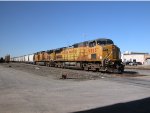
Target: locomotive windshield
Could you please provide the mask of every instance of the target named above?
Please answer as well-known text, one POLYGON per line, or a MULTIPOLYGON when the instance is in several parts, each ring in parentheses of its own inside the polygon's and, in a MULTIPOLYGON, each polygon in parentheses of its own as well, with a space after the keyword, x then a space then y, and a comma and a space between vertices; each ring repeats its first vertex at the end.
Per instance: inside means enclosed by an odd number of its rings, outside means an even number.
POLYGON ((105 45, 114 44, 112 40, 107 39, 105 40, 97 40, 97 44, 100 45, 105 45))

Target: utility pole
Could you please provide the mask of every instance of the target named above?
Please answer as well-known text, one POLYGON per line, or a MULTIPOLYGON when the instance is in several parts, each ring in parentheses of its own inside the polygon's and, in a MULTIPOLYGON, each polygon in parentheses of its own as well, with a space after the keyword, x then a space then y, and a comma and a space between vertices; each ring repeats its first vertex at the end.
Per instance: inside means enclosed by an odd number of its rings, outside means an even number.
POLYGON ((87 36, 84 32, 83 35, 84 40, 82 41, 86 41, 86 38, 87 36))

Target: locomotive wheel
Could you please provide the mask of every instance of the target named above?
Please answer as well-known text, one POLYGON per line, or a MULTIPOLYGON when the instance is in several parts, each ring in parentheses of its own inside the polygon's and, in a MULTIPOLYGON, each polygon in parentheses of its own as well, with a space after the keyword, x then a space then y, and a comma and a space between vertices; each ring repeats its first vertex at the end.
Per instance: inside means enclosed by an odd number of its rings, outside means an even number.
POLYGON ((119 69, 114 69, 113 73, 120 74, 122 74, 122 71, 119 69))
POLYGON ((59 66, 56 64, 53 66, 57 68, 59 66))

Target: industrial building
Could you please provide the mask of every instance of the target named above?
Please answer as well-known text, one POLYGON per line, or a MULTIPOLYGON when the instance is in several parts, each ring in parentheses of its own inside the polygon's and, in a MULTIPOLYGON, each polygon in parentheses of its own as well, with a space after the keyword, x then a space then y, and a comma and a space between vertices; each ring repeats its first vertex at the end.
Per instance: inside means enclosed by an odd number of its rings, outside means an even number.
POLYGON ((150 65, 150 54, 141 52, 133 52, 125 51, 127 52, 123 53, 121 57, 122 57, 122 61, 125 63, 130 62, 130 63, 134 62, 138 62, 139 64, 150 65))
POLYGON ((145 65, 150 65, 150 54, 146 55, 145 56, 145 65))

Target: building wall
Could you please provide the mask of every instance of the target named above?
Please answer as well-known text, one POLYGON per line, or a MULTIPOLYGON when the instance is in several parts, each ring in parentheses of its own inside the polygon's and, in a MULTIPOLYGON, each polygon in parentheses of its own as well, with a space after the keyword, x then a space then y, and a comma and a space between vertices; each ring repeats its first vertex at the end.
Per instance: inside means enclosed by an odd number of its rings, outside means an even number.
POLYGON ((150 55, 145 55, 145 65, 150 65, 150 55))
POLYGON ((146 65, 150 65, 150 59, 146 59, 145 64, 146 65))
POLYGON ((131 61, 132 63, 135 58, 136 62, 141 62, 143 65, 145 61, 145 54, 123 54, 122 59, 123 62, 131 61))

